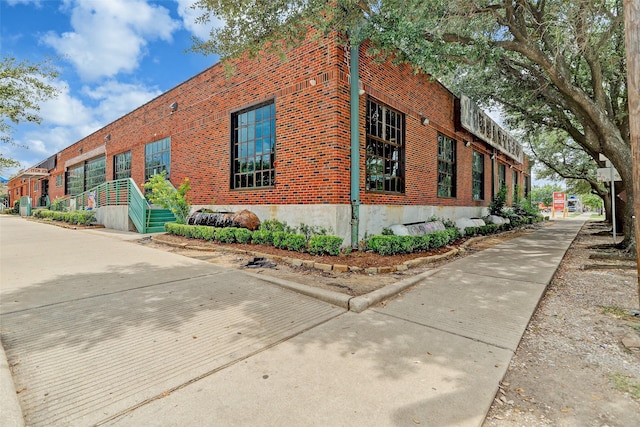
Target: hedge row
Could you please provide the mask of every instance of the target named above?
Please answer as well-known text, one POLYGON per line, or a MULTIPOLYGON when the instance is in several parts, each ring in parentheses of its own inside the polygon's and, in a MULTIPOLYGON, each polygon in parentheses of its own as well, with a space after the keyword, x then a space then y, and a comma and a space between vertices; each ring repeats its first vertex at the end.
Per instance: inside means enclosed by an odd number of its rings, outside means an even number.
POLYGON ((80 225, 88 225, 96 221, 95 214, 91 211, 76 210, 67 212, 53 211, 46 209, 37 209, 32 214, 34 218, 48 219, 80 225))
POLYGON ((391 255, 425 251, 440 248, 454 241, 460 237, 460 231, 456 228, 447 228, 447 229, 431 233, 426 235, 414 236, 379 235, 373 236, 367 240, 366 245, 369 250, 382 255, 391 255))
POLYGON ((343 239, 335 236, 319 235, 311 236, 308 241, 305 235, 281 231, 274 231, 262 228, 253 232, 243 228, 228 227, 220 228, 207 226, 166 223, 165 227, 166 233, 185 237, 225 243, 248 243, 270 245, 282 249, 300 252, 308 252, 313 255, 327 254, 332 255, 339 255, 343 239))

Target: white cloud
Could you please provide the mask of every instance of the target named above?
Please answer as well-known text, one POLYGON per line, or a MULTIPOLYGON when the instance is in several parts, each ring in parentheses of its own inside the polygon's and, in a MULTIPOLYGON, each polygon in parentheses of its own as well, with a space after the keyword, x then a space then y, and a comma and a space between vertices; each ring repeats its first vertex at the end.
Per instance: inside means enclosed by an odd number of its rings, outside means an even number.
POLYGON ((71 94, 68 85, 65 81, 57 81, 54 85, 59 91, 58 96, 43 103, 40 107, 39 113, 43 120, 43 125, 65 126, 69 126, 73 127, 78 126, 93 120, 93 113, 78 98, 74 98, 71 94))
POLYGON ((150 88, 137 84, 117 82, 112 80, 93 88, 85 87, 82 90, 83 94, 90 98, 99 102, 93 113, 105 124, 109 123, 139 107, 162 93, 158 88, 150 88))
POLYGON ((145 53, 144 48, 149 41, 158 39, 171 41, 173 32, 181 25, 176 21, 172 20, 166 8, 147 4, 144 0, 114 0, 104 1, 82 0, 67 0, 65 7, 71 9, 71 24, 73 31, 60 34, 50 32, 44 36, 43 41, 69 60, 75 67, 82 78, 91 81, 107 76, 111 77, 121 72, 131 72, 137 68, 140 60, 145 53))
POLYGON ((185 29, 198 38, 204 40, 209 38, 211 29, 221 27, 224 22, 214 17, 213 17, 211 22, 204 24, 195 23, 196 18, 200 17, 203 13, 203 9, 194 9, 191 7, 195 2, 197 0, 175 0, 178 4, 177 11, 179 16, 182 18, 185 29))

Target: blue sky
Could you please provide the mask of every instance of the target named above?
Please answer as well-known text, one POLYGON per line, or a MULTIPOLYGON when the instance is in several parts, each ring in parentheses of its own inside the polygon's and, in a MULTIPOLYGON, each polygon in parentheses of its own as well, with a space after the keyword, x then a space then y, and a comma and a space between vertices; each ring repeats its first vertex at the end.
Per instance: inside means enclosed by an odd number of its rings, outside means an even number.
MULTIPOLYGON (((129 112, 217 62, 219 57, 184 52, 192 46, 192 35, 203 39, 208 36, 211 26, 196 25, 194 20, 201 13, 190 8, 194 0, 0 0, 0 48, 3 57, 14 57, 19 61, 27 59, 36 62, 52 57, 61 74, 55 84, 61 92, 58 97, 43 104, 40 113, 43 122, 39 125, 21 124, 15 127, 14 140, 29 149, 3 144, 0 149, 4 156, 20 161, 22 167, 31 167, 55 153, 129 112)), ((2 172, 3 177, 15 173, 18 169, 7 169, 2 172)))

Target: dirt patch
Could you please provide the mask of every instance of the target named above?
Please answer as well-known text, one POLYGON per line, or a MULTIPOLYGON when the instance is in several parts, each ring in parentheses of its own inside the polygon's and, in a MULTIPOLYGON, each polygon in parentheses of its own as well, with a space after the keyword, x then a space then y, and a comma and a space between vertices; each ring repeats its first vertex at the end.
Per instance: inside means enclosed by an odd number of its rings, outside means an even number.
POLYGON ((609 246, 611 236, 604 223, 587 223, 569 249, 523 337, 483 426, 623 426, 638 425, 640 418, 640 349, 632 346, 640 340, 640 318, 630 314, 638 307, 638 280, 635 261, 609 246), (584 268, 602 262, 602 268, 584 268))

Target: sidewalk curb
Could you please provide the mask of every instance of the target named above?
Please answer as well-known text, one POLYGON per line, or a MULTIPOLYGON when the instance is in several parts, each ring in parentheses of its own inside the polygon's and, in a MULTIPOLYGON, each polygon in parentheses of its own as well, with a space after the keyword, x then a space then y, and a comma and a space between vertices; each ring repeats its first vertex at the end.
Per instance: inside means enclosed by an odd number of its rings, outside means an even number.
POLYGON ((12 376, 3 346, 0 344, 0 402, 2 402, 2 409, 0 412, 0 424, 4 427, 25 427, 23 415, 21 410, 12 376))
POLYGON ((425 278, 433 275, 439 271, 439 269, 433 269, 417 275, 407 278, 371 292, 351 299, 349 303, 349 310, 359 314, 371 306, 391 297, 416 284, 425 278))
POLYGON ((304 295, 309 296, 348 310, 350 301, 354 298, 348 295, 323 289, 304 285, 278 278, 245 271, 245 274, 263 281, 269 282, 304 295))

